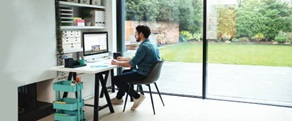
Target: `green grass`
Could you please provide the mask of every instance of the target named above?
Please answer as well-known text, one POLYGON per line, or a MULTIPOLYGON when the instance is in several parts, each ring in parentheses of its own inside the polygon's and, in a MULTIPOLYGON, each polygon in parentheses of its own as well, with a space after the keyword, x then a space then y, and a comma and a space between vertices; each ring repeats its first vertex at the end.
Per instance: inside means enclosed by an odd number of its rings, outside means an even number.
MULTIPOLYGON (((208 46, 208 63, 236 64, 247 65, 252 65, 275 66, 281 66, 292 67, 292 46, 284 45, 273 45, 251 44, 226 44, 210 43, 208 46)), ((183 44, 178 44, 165 46, 160 48, 161 57, 168 61, 175 62, 189 62, 202 63, 202 44, 196 43, 181 43, 183 44)))

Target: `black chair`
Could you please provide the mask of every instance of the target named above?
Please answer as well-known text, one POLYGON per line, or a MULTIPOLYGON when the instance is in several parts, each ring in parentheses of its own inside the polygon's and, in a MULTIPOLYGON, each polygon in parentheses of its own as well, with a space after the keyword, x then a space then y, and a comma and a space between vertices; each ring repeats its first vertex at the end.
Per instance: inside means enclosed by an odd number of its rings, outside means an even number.
MULTIPOLYGON (((152 93, 151 89, 150 84, 154 84, 156 88, 162 102, 163 106, 165 106, 162 98, 158 88, 156 82, 159 78, 160 76, 162 66, 164 62, 164 60, 160 60, 162 61, 157 61, 152 68, 149 74, 144 80, 140 80, 132 82, 129 82, 129 86, 130 84, 128 91, 129 92, 130 89, 133 88, 134 85, 137 85, 138 86, 137 90, 140 90, 141 93, 144 94, 143 91, 141 84, 142 86, 143 84, 147 86, 148 86, 150 94, 152 106, 154 115, 155 115, 155 110, 153 100, 152 93)), ((127 93, 124 106, 123 111, 123 112, 125 111, 128 95, 129 94, 127 93)))

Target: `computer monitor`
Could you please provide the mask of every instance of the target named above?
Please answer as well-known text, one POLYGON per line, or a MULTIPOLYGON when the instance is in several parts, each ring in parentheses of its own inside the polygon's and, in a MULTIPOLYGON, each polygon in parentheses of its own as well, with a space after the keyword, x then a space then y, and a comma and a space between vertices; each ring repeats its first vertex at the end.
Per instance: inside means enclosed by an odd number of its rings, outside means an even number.
POLYGON ((96 58, 105 57, 103 56, 108 56, 108 33, 106 32, 83 32, 82 36, 83 44, 83 54, 86 60, 94 60, 96 58), (88 57, 89 56, 91 57, 88 57))

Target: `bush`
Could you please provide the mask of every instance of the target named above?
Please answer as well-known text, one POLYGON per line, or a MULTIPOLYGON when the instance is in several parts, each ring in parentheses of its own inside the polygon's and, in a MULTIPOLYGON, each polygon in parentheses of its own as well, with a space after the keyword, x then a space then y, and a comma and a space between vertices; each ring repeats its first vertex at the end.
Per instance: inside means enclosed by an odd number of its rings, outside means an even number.
POLYGON ((194 35, 193 33, 193 37, 196 41, 200 41, 202 37, 202 34, 200 33, 195 33, 194 35))
POLYGON ((249 42, 250 41, 248 37, 243 37, 238 39, 240 40, 238 41, 243 42, 249 42))
POLYGON ((183 39, 183 41, 188 41, 192 39, 193 39, 193 38, 192 34, 188 31, 181 31, 180 34, 183 39))
POLYGON ((231 35, 229 35, 225 33, 222 35, 222 39, 225 41, 227 41, 231 39, 231 35))
POLYGON ((284 32, 281 31, 276 35, 275 40, 276 41, 279 43, 285 43, 288 39, 288 38, 284 32))
POLYGON ((260 41, 264 39, 265 39, 265 38, 264 34, 260 33, 257 33, 254 37, 256 41, 260 41))
POLYGON ((289 41, 291 44, 292 40, 292 32, 288 33, 287 32, 287 36, 288 40, 286 41, 289 41))

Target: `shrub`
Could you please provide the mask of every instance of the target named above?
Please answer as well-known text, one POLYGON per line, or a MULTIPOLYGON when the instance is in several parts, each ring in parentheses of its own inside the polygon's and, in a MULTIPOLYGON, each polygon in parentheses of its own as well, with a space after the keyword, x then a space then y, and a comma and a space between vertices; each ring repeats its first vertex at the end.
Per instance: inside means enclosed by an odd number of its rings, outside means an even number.
POLYGON ((243 42, 249 42, 250 41, 248 37, 243 37, 238 39, 240 40, 238 41, 243 42))
POLYGON ((264 34, 260 33, 257 33, 254 37, 256 41, 260 41, 264 39, 265 39, 265 38, 264 34))
POLYGON ((187 41, 193 39, 193 37, 191 33, 192 32, 186 31, 181 31, 180 33, 181 37, 182 35, 183 41, 187 41))
POLYGON ((193 37, 196 41, 200 41, 202 37, 202 34, 200 33, 195 33, 194 35, 193 33, 193 37))
POLYGON ((281 31, 276 35, 275 40, 276 41, 279 43, 285 43, 288 39, 285 33, 281 31))
POLYGON ((289 41, 291 44, 292 40, 292 32, 288 33, 287 32, 287 36, 288 40, 286 41, 289 41))
POLYGON ((222 39, 225 41, 230 40, 231 39, 231 35, 229 35, 225 33, 222 35, 222 39))
POLYGON ((241 39, 233 38, 232 37, 232 42, 239 42, 240 40, 241 39))

